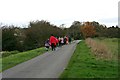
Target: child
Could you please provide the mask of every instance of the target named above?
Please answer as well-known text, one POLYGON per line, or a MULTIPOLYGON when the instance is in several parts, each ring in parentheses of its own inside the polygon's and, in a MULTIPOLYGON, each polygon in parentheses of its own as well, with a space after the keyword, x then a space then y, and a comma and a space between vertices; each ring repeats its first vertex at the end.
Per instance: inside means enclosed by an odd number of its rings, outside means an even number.
POLYGON ((49 39, 45 41, 45 45, 47 52, 50 46, 50 42, 49 39))

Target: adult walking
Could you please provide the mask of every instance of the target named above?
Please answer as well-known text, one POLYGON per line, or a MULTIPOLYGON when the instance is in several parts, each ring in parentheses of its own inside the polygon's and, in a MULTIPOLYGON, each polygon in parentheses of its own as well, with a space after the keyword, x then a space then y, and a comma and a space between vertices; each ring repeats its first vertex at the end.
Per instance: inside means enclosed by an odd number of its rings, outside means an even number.
POLYGON ((66 38, 66 44, 69 44, 69 39, 67 35, 66 38))
POLYGON ((52 50, 53 51, 54 49, 54 52, 56 47, 57 41, 57 40, 53 35, 53 33, 50 38, 50 42, 52 50))

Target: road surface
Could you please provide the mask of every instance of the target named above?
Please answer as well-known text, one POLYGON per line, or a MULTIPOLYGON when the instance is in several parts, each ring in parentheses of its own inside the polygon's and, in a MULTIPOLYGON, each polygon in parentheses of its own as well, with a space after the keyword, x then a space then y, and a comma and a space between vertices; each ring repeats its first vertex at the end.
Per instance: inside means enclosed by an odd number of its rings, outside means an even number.
POLYGON ((3 72, 2 75, 3 78, 59 78, 60 74, 63 72, 69 61, 76 47, 76 44, 81 40, 77 40, 72 43, 68 45, 64 45, 63 47, 59 48, 58 47, 56 51, 49 51, 43 54, 28 61, 22 63, 3 72))

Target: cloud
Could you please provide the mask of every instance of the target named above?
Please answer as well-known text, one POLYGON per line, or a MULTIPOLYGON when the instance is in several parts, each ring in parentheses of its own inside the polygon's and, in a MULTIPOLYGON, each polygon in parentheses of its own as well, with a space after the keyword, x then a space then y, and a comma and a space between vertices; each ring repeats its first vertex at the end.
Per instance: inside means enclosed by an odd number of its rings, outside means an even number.
POLYGON ((109 18, 116 16, 116 14, 118 10, 118 0, 0 0, 0 8, 1 12, 0 17, 0 22, 6 23, 9 24, 16 24, 20 25, 25 23, 25 24, 32 20, 41 20, 41 19, 50 21, 51 23, 56 25, 59 26, 61 24, 67 24, 65 25, 70 26, 71 25, 73 21, 77 20, 78 21, 99 21, 105 24, 107 24, 112 23, 112 24, 117 22, 115 18, 109 18))

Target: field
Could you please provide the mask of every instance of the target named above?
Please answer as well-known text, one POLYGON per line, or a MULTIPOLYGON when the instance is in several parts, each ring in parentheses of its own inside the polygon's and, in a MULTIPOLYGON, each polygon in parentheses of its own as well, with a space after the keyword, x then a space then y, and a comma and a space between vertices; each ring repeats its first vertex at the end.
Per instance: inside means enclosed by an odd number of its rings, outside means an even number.
MULTIPOLYGON (((78 44, 76 49, 67 67, 64 71, 62 75, 61 74, 60 78, 114 78, 118 77, 118 63, 116 59, 104 60, 106 59, 97 59, 95 55, 94 55, 92 51, 91 53, 91 48, 88 47, 88 45, 86 45, 85 41, 83 41, 78 44)), ((109 48, 110 48, 114 55, 117 55, 117 51, 118 47, 117 46, 117 41, 113 41, 113 39, 106 39, 102 40, 102 42, 105 42, 109 48), (114 48, 112 47, 114 44, 114 48), (107 41, 108 40, 110 41, 107 41)), ((94 39, 97 41, 101 41, 100 39, 94 39)))
POLYGON ((24 52, 22 52, 15 54, 11 55, 7 57, 0 58, 0 62, 2 62, 2 65, 0 65, 1 66, 3 67, 1 69, 0 67, 0 72, 12 67, 20 63, 24 62, 33 58, 45 52, 46 51, 44 47, 43 47, 41 48, 40 48, 28 51, 24 52))
POLYGON ((118 40, 120 39, 114 38, 96 38, 95 40, 99 42, 101 42, 107 46, 110 52, 111 52, 114 57, 112 58, 117 59, 118 59, 118 40))

